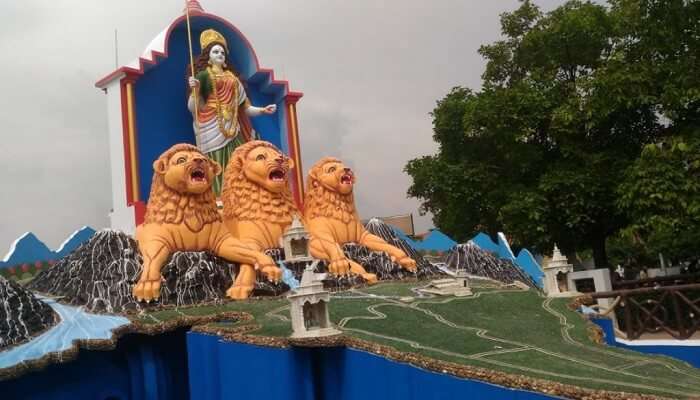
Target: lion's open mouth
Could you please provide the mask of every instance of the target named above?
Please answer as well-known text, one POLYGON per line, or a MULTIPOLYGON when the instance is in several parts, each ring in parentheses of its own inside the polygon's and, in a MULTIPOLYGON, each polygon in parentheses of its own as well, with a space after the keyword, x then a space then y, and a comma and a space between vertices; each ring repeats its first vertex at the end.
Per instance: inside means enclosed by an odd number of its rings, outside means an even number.
POLYGON ((284 181, 286 174, 283 169, 275 169, 271 171, 269 175, 269 179, 272 181, 284 181))
POLYGON ((351 174, 345 174, 341 176, 340 182, 343 184, 352 184, 352 181, 353 179, 351 174))
POLYGON ((195 182, 206 182, 206 175, 203 169, 196 169, 191 172, 190 176, 192 181, 195 182))

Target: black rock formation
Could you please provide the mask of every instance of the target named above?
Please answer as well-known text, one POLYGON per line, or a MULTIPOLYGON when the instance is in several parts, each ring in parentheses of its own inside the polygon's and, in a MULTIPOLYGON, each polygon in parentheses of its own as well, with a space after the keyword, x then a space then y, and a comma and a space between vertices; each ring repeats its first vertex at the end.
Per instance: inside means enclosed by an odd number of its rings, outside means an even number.
MULTIPOLYGON (((343 251, 347 257, 363 266, 367 272, 376 274, 379 280, 398 280, 406 278, 422 278, 444 274, 439 269, 427 261, 414 249, 398 236, 392 228, 377 218, 373 218, 365 226, 368 232, 380 237, 388 243, 403 250, 407 255, 415 260, 417 265, 417 272, 411 272, 403 268, 397 263, 392 261, 390 256, 383 252, 376 252, 358 244, 350 243, 343 245, 343 251)), ((364 283, 363 279, 358 276, 340 277, 329 275, 324 282, 324 287, 331 289, 340 289, 354 286, 364 283)), ((317 268, 318 272, 328 272, 326 263, 320 263, 317 268)))
POLYGON ((530 277, 523 271, 509 260, 496 257, 490 253, 483 250, 471 241, 465 244, 460 244, 452 248, 447 255, 446 264, 449 268, 455 271, 463 271, 471 275, 492 279, 500 282, 509 284, 517 280, 522 282, 538 290, 538 288, 530 277))
MULTIPOLYGON (((302 278, 303 273, 307 267, 311 265, 314 261, 302 261, 292 262, 284 261, 285 254, 283 248, 276 248, 272 249, 269 249, 264 252, 278 262, 283 262, 284 267, 291 271, 295 279, 300 282, 302 278)), ((327 275, 327 279, 323 281, 325 289, 335 290, 346 289, 355 286, 362 285, 365 281, 360 277, 355 275, 344 277, 327 275)), ((327 265, 322 261, 318 261, 315 271, 319 273, 327 272, 327 265)))
MULTIPOLYGON (((235 278, 239 266, 206 252, 178 252, 173 254, 162 270, 163 279, 160 296, 157 302, 149 304, 138 302, 132 296, 132 288, 141 275, 142 259, 135 240, 122 232, 105 230, 97 233, 87 242, 65 257, 52 267, 42 272, 31 281, 29 288, 36 291, 62 297, 61 301, 69 304, 85 306, 87 310, 95 312, 117 312, 136 311, 159 305, 187 306, 200 303, 221 301, 226 298, 225 293, 235 278)), ((277 295, 289 289, 283 284, 273 284, 266 282, 258 282, 252 295, 277 295)))
POLYGON ((26 341, 55 324, 55 314, 50 306, 35 297, 32 293, 13 281, 0 276, 0 350, 13 345, 26 341))
POLYGON ((410 257, 416 261, 418 269, 417 274, 419 278, 430 276, 444 274, 438 268, 423 258, 423 256, 419 253, 404 240, 398 236, 393 228, 379 219, 377 218, 371 218, 368 222, 365 227, 370 233, 380 237, 390 244, 401 249, 410 257))

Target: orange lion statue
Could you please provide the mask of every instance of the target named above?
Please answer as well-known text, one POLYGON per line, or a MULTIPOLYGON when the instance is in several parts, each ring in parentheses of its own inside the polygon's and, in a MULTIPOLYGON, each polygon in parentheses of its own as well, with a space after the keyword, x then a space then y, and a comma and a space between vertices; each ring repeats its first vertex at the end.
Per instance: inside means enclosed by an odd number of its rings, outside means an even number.
MULTIPOLYGON (((232 154, 225 171, 222 194, 224 223, 231 233, 248 246, 259 251, 279 247, 282 235, 291 224, 295 215, 299 213, 293 201, 289 187, 289 171, 294 166, 293 161, 286 156, 270 142, 255 140, 238 147, 232 154)), ((256 277, 255 270, 251 264, 242 264, 231 297, 241 299, 248 297, 253 289, 256 277)), ((281 269, 277 271, 281 276, 281 269)))
MULTIPOLYGON (((234 238, 223 224, 217 208, 212 186, 213 178, 221 173, 221 166, 216 162, 209 159, 194 146, 187 144, 177 144, 162 154, 153 164, 154 173, 144 223, 137 228, 136 238, 143 260, 143 270, 140 278, 133 290, 134 297, 140 301, 150 301, 159 297, 161 281, 161 269, 171 254, 177 251, 208 251, 229 261, 259 267, 269 280, 278 281, 280 276, 273 260, 268 256, 234 238)), ((227 292, 228 297, 237 292, 235 282, 227 292)))
POLYGON ((370 283, 376 282, 376 275, 366 272, 364 267, 346 257, 341 246, 347 243, 356 243, 364 246, 371 250, 384 252, 405 269, 416 272, 416 262, 400 249, 389 244, 379 237, 368 233, 361 223, 355 208, 353 190, 355 179, 354 173, 337 158, 327 157, 317 162, 310 171, 307 178, 304 211, 305 225, 311 237, 309 244, 311 254, 315 257, 329 262, 329 272, 337 275, 358 274, 370 283))

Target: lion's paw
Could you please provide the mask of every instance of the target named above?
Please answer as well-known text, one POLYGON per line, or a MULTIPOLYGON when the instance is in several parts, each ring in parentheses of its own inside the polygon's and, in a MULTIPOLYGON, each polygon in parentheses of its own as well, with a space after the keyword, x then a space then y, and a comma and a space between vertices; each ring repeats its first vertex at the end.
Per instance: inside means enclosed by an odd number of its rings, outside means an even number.
POLYGON ((335 261, 334 261, 329 264, 328 269, 331 274, 336 275, 344 276, 349 274, 351 266, 349 260, 345 259, 340 259, 335 261))
POLYGON ((266 266, 261 269, 261 271, 269 281, 276 283, 280 281, 282 277, 282 271, 279 267, 275 266, 266 266))
POLYGON ((254 288, 253 286, 231 286, 226 292, 226 296, 232 299, 237 300, 243 300, 249 298, 254 288))
POLYGON ((145 301, 149 302, 156 299, 160 298, 160 291, 161 281, 159 277, 158 279, 148 280, 149 279, 140 280, 135 286, 133 290, 133 294, 134 298, 138 301, 145 301))
POLYGON ((362 278, 366 281, 367 284, 372 284, 376 283, 378 279, 377 278, 376 274, 368 273, 363 273, 365 274, 360 274, 362 278))
POLYGON ((416 272, 417 270, 416 261, 411 258, 407 256, 398 260, 397 262, 405 269, 412 272, 416 272))

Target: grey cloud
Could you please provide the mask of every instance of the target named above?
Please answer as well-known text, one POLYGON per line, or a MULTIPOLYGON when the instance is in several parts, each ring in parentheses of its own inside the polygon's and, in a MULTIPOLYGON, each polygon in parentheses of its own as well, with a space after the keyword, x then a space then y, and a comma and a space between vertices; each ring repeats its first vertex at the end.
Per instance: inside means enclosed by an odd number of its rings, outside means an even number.
MULTIPOLYGON (((275 69, 278 78, 290 79, 292 89, 306 93, 298 105, 304 170, 323 155, 338 155, 358 172, 357 203, 363 216, 416 212, 418 201, 405 198, 410 179, 401 171, 408 159, 435 152, 429 114, 436 102, 455 84, 479 88, 483 62, 476 51, 481 44, 499 39, 498 14, 517 7, 517 0, 495 2, 446 0, 438 1, 314 0, 260 1, 199 0, 204 8, 233 22, 252 42, 262 66, 275 69)), ((113 29, 119 30, 119 58, 122 65, 139 55, 147 44, 182 11, 183 0, 138 1, 30 0, 0 2, 0 75, 2 79, 0 102, 3 155, 0 159, 0 170, 4 171, 3 193, 0 197, 0 256, 17 236, 30 229, 54 248, 72 231, 86 224, 100 229, 108 224, 107 215, 111 206, 105 98, 92 84, 114 68, 113 29)), ((562 0, 539 0, 545 9, 561 4, 562 0)), ((430 226, 429 218, 417 218, 419 231, 430 226)))
POLYGON ((304 133, 300 135, 300 141, 302 148, 302 165, 303 173, 306 174, 316 161, 325 156, 335 156, 340 157, 342 152, 342 142, 345 137, 351 133, 355 124, 340 108, 334 107, 330 107, 323 103, 308 102, 305 106, 304 111, 299 117, 299 129, 304 133))

